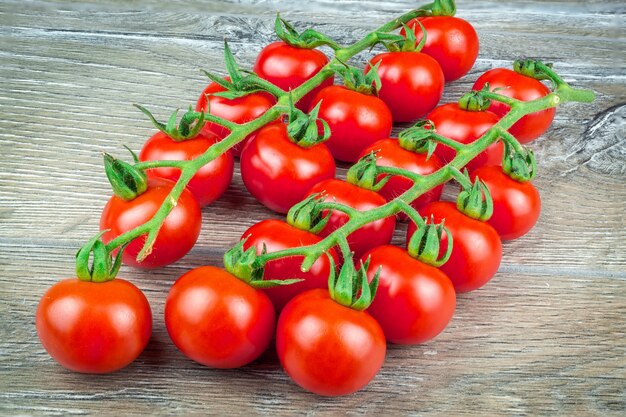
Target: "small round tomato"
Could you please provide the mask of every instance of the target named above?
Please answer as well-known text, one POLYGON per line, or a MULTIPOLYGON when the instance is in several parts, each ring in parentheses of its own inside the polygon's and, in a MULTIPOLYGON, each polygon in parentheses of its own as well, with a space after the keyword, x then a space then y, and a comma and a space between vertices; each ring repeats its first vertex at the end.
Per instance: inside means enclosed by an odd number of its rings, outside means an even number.
POLYGON ((303 388, 319 395, 330 396, 346 395, 357 391, 367 385, 379 371, 384 361, 386 350, 384 334, 378 323, 368 313, 343 306, 331 299, 327 290, 318 289, 305 292, 292 299, 284 308, 279 318, 276 335, 276 345, 278 356, 283 367, 294 382, 303 388))
MULTIPOLYGON (((260 52, 254 65, 253 71, 260 77, 268 81, 286 91, 294 89, 317 74, 329 61, 325 54, 315 49, 299 48, 280 41, 269 44, 260 52)), ((295 107, 306 112, 313 97, 322 89, 333 84, 334 76, 324 81, 301 99, 295 107)))
POLYGON ((440 66, 435 59, 425 54, 417 52, 390 52, 377 55, 372 59, 366 68, 366 73, 379 62, 378 72, 382 85, 379 91, 379 96, 391 110, 394 122, 411 122, 425 115, 437 105, 443 95, 445 79, 440 66))
MULTIPOLYGON (((210 147, 221 139, 212 134, 201 133, 192 139, 181 141, 175 141, 163 132, 158 132, 146 141, 139 155, 140 161, 173 160, 191 160, 200 156, 210 147)), ((234 166, 233 156, 227 152, 202 167, 189 182, 187 187, 192 193, 201 207, 206 206, 220 197, 228 187, 232 179, 234 166)), ((177 181, 180 176, 180 169, 163 167, 147 170, 146 173, 149 178, 162 178, 177 181)))
MULTIPOLYGON (((469 72, 477 58, 479 50, 479 38, 473 26, 465 20, 457 17, 449 16, 432 16, 416 18, 408 22, 407 26, 415 31, 417 42, 421 41, 423 37, 422 30, 417 23, 419 19, 427 34, 426 42, 421 52, 434 58, 440 65, 443 71, 446 82, 457 80, 469 72)), ((401 29, 401 34, 405 37, 405 30, 401 29)))
MULTIPOLYGON (((436 107, 426 118, 433 122, 437 133, 462 144, 469 144, 477 139, 499 121, 499 117, 495 114, 489 111, 480 111, 476 112, 464 110, 459 107, 457 103, 449 103, 436 107)), ((480 166, 498 164, 502 162, 504 148, 501 141, 491 145, 465 166, 470 172, 480 166)), ((456 152, 450 147, 438 143, 434 153, 444 162, 449 162, 456 156, 456 152)))
MULTIPOLYGON (((324 201, 334 202, 348 206, 360 211, 366 211, 386 204, 386 200, 374 191, 368 190, 338 179, 329 179, 321 182, 312 187, 308 195, 321 193, 324 201)), ((367 251, 377 246, 387 244, 391 241, 395 228, 396 221, 394 215, 368 224, 351 233, 347 238, 350 248, 354 253, 354 257, 358 258, 367 251)), ((348 222, 349 216, 345 213, 333 210, 326 225, 319 235, 325 237, 348 222)))
POLYGON ((312 186, 325 179, 334 178, 336 170, 335 162, 329 150, 323 143, 307 148, 302 147, 292 141, 287 132, 287 127, 283 122, 269 125, 259 130, 257 134, 244 148, 241 155, 241 174, 244 184, 250 193, 261 203, 272 210, 285 214, 295 204, 301 201, 312 186))
POLYGON ((165 324, 170 337, 179 350, 189 358, 206 366, 217 368, 235 368, 248 364, 260 356, 267 348, 273 336, 275 327, 275 311, 269 298, 261 291, 256 289, 222 269, 210 266, 205 266, 191 270, 180 277, 173 285, 168 295, 165 306, 165 324))
MULTIPOLYGON (((305 291, 316 288, 327 288, 331 265, 328 257, 324 255, 317 259, 308 272, 302 272, 301 267, 304 256, 283 258, 274 260, 267 263, 264 270, 264 279, 278 280, 283 279, 303 279, 303 281, 294 284, 265 289, 264 290, 274 305, 276 311, 280 311, 286 303, 297 295, 305 291)), ((245 240, 244 249, 255 246, 259 255, 264 249, 269 253, 304 246, 313 245, 321 241, 319 237, 307 231, 299 229, 279 220, 264 220, 250 227, 241 237, 245 240)), ((337 256, 332 249, 331 254, 335 260, 335 264, 339 263, 337 256)))
POLYGON ((385 103, 378 97, 357 92, 342 86, 331 86, 323 89, 315 97, 311 103, 310 111, 320 102, 319 118, 325 120, 330 127, 331 135, 326 144, 336 159, 347 162, 356 162, 362 150, 376 141, 388 137, 391 132, 393 122, 391 112, 385 103))
MULTIPOLYGON (((255 92, 238 98, 232 99, 216 96, 215 93, 226 91, 223 87, 213 81, 203 91, 198 100, 196 107, 196 111, 206 111, 210 107, 210 114, 220 117, 235 123, 242 124, 258 118, 276 103, 276 99, 268 93, 264 92, 255 92)), ((212 123, 207 123, 202 129, 213 133, 223 140, 230 132, 228 129, 220 125, 212 123)), ((230 150, 234 156, 239 156, 244 145, 251 135, 230 150)), ((225 80, 231 80, 227 76, 225 80)))
POLYGON ((373 303, 367 310, 382 327, 387 341, 399 344, 414 344, 423 343, 433 338, 443 331, 453 316, 456 304, 456 295, 453 285, 448 277, 438 269, 414 259, 403 249, 390 245, 376 247, 361 258, 363 263, 369 258, 368 278, 371 280, 380 268, 379 284, 373 303))
POLYGON ((480 168, 473 172, 472 179, 478 177, 485 183, 490 192, 493 202, 493 215, 487 222, 497 231, 502 240, 513 240, 525 235, 536 223, 540 215, 541 203, 539 192, 530 182, 518 182, 505 174, 500 166, 489 166, 480 168))
MULTIPOLYGON (((136 257, 142 248, 145 241, 145 235, 135 239, 125 248, 122 257, 124 264, 140 268, 156 268, 168 265, 180 259, 192 249, 199 235, 202 221, 200 207, 189 190, 185 189, 178 200, 177 204, 167 217, 159 231, 151 252, 141 263, 137 262, 136 257)), ((120 235, 133 229, 149 221, 158 210, 174 185, 170 180, 148 180, 148 189, 142 194, 130 201, 126 201, 115 195, 108 201, 102 213, 100 221, 100 230, 106 231, 102 239, 106 244, 120 235)))
MULTIPOLYGON (((487 223, 473 219, 465 215, 458 210, 455 203, 449 202, 432 202, 420 210, 421 215, 430 219, 433 215, 435 223, 440 223, 445 220, 445 225, 453 237, 453 249, 449 260, 440 268, 451 280, 457 293, 468 292, 479 288, 486 284, 497 272, 502 258, 502 244, 497 232, 487 223)), ((416 228, 415 223, 410 222, 407 234, 407 245, 416 228)), ((447 237, 445 232, 441 244, 441 250, 445 251, 447 247, 447 237)))
MULTIPOLYGON (((523 101, 529 101, 539 99, 549 94, 550 90, 538 80, 534 79, 505 68, 496 68, 488 71, 479 77, 472 88, 474 90, 481 90, 488 82, 490 90, 499 89, 496 93, 523 101)), ((527 115, 522 118, 509 129, 509 132, 517 138, 522 144, 530 142, 546 132, 555 116, 556 108, 551 108, 527 115)), ((502 117, 511 110, 509 106, 500 102, 493 100, 489 110, 502 117)))
POLYGON ((73 278, 58 282, 45 293, 40 302, 36 314, 36 327, 39 338, 44 348, 58 363, 70 370, 85 373, 110 373, 125 367, 138 357, 148 343, 152 330, 152 318, 149 304, 143 293, 135 286, 129 282, 119 278, 104 282, 86 282, 73 278))

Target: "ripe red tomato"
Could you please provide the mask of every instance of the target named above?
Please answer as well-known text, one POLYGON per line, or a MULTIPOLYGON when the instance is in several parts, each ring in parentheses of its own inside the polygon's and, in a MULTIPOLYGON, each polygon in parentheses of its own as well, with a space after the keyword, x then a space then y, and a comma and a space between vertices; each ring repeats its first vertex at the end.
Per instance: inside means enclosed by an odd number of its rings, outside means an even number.
POLYGON ((369 257, 368 279, 372 279, 380 267, 382 267, 377 291, 373 303, 367 310, 381 326, 388 342, 400 344, 414 344, 423 343, 433 338, 443 331, 453 316, 456 304, 456 294, 450 279, 438 269, 423 263, 413 258, 404 250, 395 246, 387 245, 375 248, 362 257, 362 263, 369 257))
POLYGON ((319 113, 319 118, 324 120, 329 124, 331 135, 326 144, 335 158, 342 161, 351 162, 356 162, 362 150, 376 141, 388 137, 391 132, 393 122, 391 112, 385 103, 378 97, 357 92, 342 86, 331 86, 325 88, 318 93, 312 101, 309 111, 321 101, 319 113))
MULTIPOLYGON (((143 246, 145 238, 141 236, 130 243, 125 249, 122 256, 123 263, 130 266, 141 268, 156 268, 165 266, 179 260, 192 249, 199 235, 201 226, 201 212, 198 204, 190 191, 185 189, 181 195, 176 206, 166 218, 158 234, 151 253, 141 263, 137 262, 136 257, 143 246)), ((130 201, 126 201, 114 195, 107 203, 102 213, 100 223, 100 230, 107 230, 102 239, 107 243, 122 234, 149 221, 157 211, 175 184, 166 180, 149 180, 147 191, 130 201)))
MULTIPOLYGON (((242 124, 255 119, 264 113, 276 103, 276 99, 268 93, 264 92, 258 92, 249 94, 239 98, 231 99, 221 97, 214 95, 214 93, 226 91, 223 87, 213 81, 203 91, 198 100, 196 107, 196 111, 207 111, 207 96, 211 114, 236 123, 242 124)), ((215 134, 220 138, 224 138, 231 132, 222 126, 212 123, 207 123, 203 129, 215 134)), ((234 156, 239 156, 244 145, 251 135, 230 150, 234 156)), ((229 76, 224 79, 229 80, 229 76)))
POLYGON ((494 206, 492 217, 487 221, 498 233, 502 240, 511 240, 519 238, 531 230, 539 218, 541 207, 540 195, 536 188, 529 182, 519 182, 504 174, 500 166, 486 166, 473 171, 472 178, 478 177, 485 183, 491 194, 494 206))
MULTIPOLYGON (((329 61, 325 54, 316 49, 299 48, 280 41, 269 44, 260 52, 254 65, 253 71, 260 77, 287 91, 294 89, 318 73, 329 61)), ((331 77, 303 97, 295 106, 301 110, 306 111, 313 97, 322 89, 333 84, 334 77, 331 77)))
MULTIPOLYGON (((420 210, 420 214, 430 219, 432 214, 436 223, 440 223, 445 219, 445 225, 453 236, 453 249, 449 260, 440 268, 451 280, 457 293, 468 292, 479 288, 486 284, 495 274, 499 267, 502 256, 502 243, 497 233, 489 224, 471 218, 458 211, 454 202, 432 202, 420 210)), ((410 223, 407 233, 407 244, 417 228, 414 223, 410 223)), ((447 247, 447 239, 445 233, 441 245, 442 253, 447 247)))
MULTIPOLYGON (((163 132, 158 132, 146 141, 139 155, 140 161, 173 160, 192 160, 203 154, 206 150, 220 139, 214 135, 202 133, 192 139, 181 141, 175 141, 163 132)), ((188 183, 187 187, 192 193, 201 207, 206 206, 220 197, 228 187, 232 178, 234 166, 233 156, 229 153, 225 153, 202 167, 188 183)), ((180 168, 165 168, 148 169, 146 173, 149 178, 162 178, 175 181, 180 177, 180 168)))
MULTIPOLYGON (((421 52, 434 58, 440 65, 443 71, 446 82, 457 80, 469 72, 477 58, 479 50, 479 38, 473 26, 465 20, 457 17, 449 16, 431 16, 414 19, 408 22, 407 26, 415 31, 418 43, 423 37, 421 29, 417 23, 419 19, 427 33, 426 42, 421 52)), ((404 37, 406 33, 403 28, 400 32, 404 37)))
MULTIPOLYGON (((541 98, 549 94, 550 90, 538 80, 516 73, 515 71, 503 68, 496 68, 488 71, 479 77, 472 88, 475 90, 481 90, 487 82, 491 90, 503 88, 496 93, 509 97, 524 101, 529 101, 541 98)), ((530 142, 546 132, 555 116, 556 108, 552 108, 527 115, 514 124, 508 131, 518 139, 521 144, 530 142)), ((489 109, 500 117, 502 117, 511 109, 508 105, 495 101, 493 101, 489 109)))
POLYGON ((335 162, 328 148, 322 143, 309 148, 304 148, 292 142, 289 137, 285 123, 278 123, 269 125, 259 130, 257 134, 244 148, 241 155, 241 173, 244 184, 250 193, 260 202, 272 210, 285 214, 295 204, 301 201, 312 186, 325 179, 334 178, 336 170, 335 162))
MULTIPOLYGON (((322 193, 325 201, 335 202, 349 206, 360 211, 366 211, 384 205, 387 201, 374 191, 368 190, 338 179, 329 179, 321 182, 312 187, 308 194, 322 193)), ((347 239, 355 258, 359 258, 363 254, 370 249, 390 242, 395 229, 395 215, 368 224, 350 234, 347 239)), ((345 213, 333 210, 328 222, 319 235, 325 237, 348 222, 349 216, 345 213)))
MULTIPOLYGON (((434 123, 436 131, 439 134, 463 144, 471 143, 480 137, 495 124, 499 121, 499 117, 495 114, 489 111, 484 111, 474 112, 461 109, 457 103, 449 103, 436 107, 426 118, 434 123)), ((503 156, 504 148, 501 141, 491 145, 465 166, 470 172, 479 167, 486 165, 501 164, 503 156)), ((440 159, 446 163, 450 161, 457 155, 453 149, 439 143, 436 148, 435 153, 440 159)))
POLYGON ((213 266, 205 266, 191 270, 180 277, 173 285, 168 295, 165 306, 165 324, 170 337, 179 350, 189 358, 206 366, 217 368, 235 368, 248 364, 257 358, 265 351, 273 336, 275 327, 275 312, 271 302, 265 294, 233 276, 224 270, 213 266))
MULTIPOLYGON (((376 142, 361 153, 360 158, 374 151, 376 152, 377 160, 377 165, 382 166, 401 168, 414 173, 422 175, 428 175, 438 170, 443 166, 440 160, 436 155, 432 155, 427 160, 427 155, 410 151, 402 148, 396 138, 387 138, 376 142)), ((412 186, 413 182, 407 178, 399 176, 392 176, 384 186, 377 192, 389 201, 402 194, 412 186)), ((443 190, 443 184, 428 191, 412 202, 412 206, 418 209, 426 204, 430 202, 439 200, 443 190)), ((406 218, 404 215, 399 218, 406 218)))
MULTIPOLYGON (((264 279, 303 279, 304 281, 289 285, 276 287, 263 290, 268 296, 274 305, 276 311, 280 311, 286 303, 297 295, 305 291, 316 288, 327 288, 331 265, 328 257, 324 255, 317 259, 308 272, 302 272, 300 268, 304 257, 291 257, 278 259, 268 262, 265 266, 264 279)), ((259 254, 265 249, 269 253, 291 248, 312 245, 317 243, 322 239, 309 232, 297 228, 279 220, 264 220, 251 227, 242 235, 242 239, 247 238, 244 244, 244 250, 255 245, 259 254)), ((334 251, 330 251, 336 262, 338 264, 338 258, 334 251)))
POLYGON ((73 278, 58 282, 45 293, 40 302, 36 314, 36 327, 39 338, 44 348, 58 363, 70 370, 85 373, 110 373, 125 367, 138 357, 148 343, 152 330, 152 320, 150 306, 144 294, 135 286, 129 282, 119 278, 101 283, 81 281, 73 278))
POLYGON ((375 65, 380 62, 378 73, 382 82, 382 86, 379 92, 379 96, 387 105, 391 111, 394 122, 411 122, 425 115, 437 105, 443 95, 445 79, 440 66, 431 56, 417 52, 389 52, 377 55, 371 60, 365 71, 367 73, 375 65))
POLYGON ((377 322, 368 313, 343 306, 331 299, 327 290, 318 289, 305 292, 292 299, 284 308, 279 318, 276 335, 276 345, 278 356, 283 367, 294 382, 303 388, 319 395, 330 396, 346 395, 357 391, 367 385, 379 371, 384 361, 386 350, 384 334, 377 322))

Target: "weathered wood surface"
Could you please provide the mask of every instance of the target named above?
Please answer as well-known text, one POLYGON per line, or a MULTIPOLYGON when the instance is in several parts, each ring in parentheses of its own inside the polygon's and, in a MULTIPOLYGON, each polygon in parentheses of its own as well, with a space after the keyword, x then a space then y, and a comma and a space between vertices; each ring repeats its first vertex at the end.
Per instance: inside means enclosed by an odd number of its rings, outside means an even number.
MULTIPOLYGON (((538 226, 526 237, 507 244, 500 272, 484 289, 459 297, 458 310, 449 328, 433 342, 413 348, 390 347, 385 368, 365 390, 346 398, 326 399, 303 392, 285 377, 271 348, 258 362, 237 371, 208 370, 184 358, 169 341, 162 319, 164 298, 173 280, 188 269, 204 264, 220 264, 221 254, 255 221, 275 216, 248 197, 238 176, 224 197, 205 211, 201 239, 190 255, 174 266, 148 273, 124 268, 122 274, 145 291, 153 307, 154 331, 150 345, 135 363, 119 373, 95 377, 69 373, 52 361, 37 341, 33 317, 39 297, 55 281, 73 274, 73 252, 97 230, 99 214, 110 192, 101 168, 101 151, 124 155, 123 143, 137 150, 153 129, 129 103, 140 102, 163 116, 194 101, 206 82, 199 67, 223 72, 222 41, 227 37, 241 63, 249 67, 263 45, 273 40, 272 23, 277 9, 300 27, 314 25, 343 43, 351 43, 378 25, 415 5, 412 1, 279 2, 271 1, 189 3, 155 1, 77 3, 73 1, 0 1, 0 287, 0 412, 9 415, 75 415, 105 412, 123 415, 168 414, 319 414, 508 415, 624 415, 626 408, 626 167, 625 119, 626 109, 624 4, 620 1, 459 1, 459 15, 474 23, 482 41, 480 57, 472 73, 446 88, 445 100, 457 99, 489 67, 508 65, 512 59, 524 55, 556 62, 558 71, 575 85, 594 89, 599 97, 593 105, 561 107, 551 131, 533 144, 541 169, 536 182, 545 204, 538 226)), ((399 229, 395 241, 402 242, 404 231, 399 229)))

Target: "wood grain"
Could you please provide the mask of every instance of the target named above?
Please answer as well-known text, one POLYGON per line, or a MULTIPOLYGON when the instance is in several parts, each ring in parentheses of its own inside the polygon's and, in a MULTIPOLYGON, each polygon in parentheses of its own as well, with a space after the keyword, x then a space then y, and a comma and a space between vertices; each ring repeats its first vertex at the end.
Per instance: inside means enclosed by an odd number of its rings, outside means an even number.
MULTIPOLYGON (((101 168, 101 151, 124 156, 123 143, 137 151, 153 129, 129 103, 142 103, 164 117, 172 108, 192 104, 207 81, 198 68, 223 72, 222 43, 227 37, 241 65, 250 67, 262 46, 272 41, 273 18, 278 9, 300 28, 313 25, 346 45, 415 4, 408 1, 264 1, 180 2, 147 1, 80 3, 69 1, 4 1, 0 3, 0 253, 0 413, 7 415, 158 414, 310 414, 511 415, 623 415, 626 410, 626 213, 626 152, 625 127, 626 98, 624 5, 619 1, 459 1, 459 15, 474 23, 481 40, 481 55, 471 74, 446 88, 444 100, 453 100, 469 89, 479 73, 523 55, 555 62, 557 70, 571 83, 596 90, 599 98, 592 104, 561 107, 551 130, 533 144, 541 171, 535 182, 542 195, 543 209, 538 225, 524 238, 505 244, 503 264, 493 281, 479 291, 459 297, 458 310, 449 328, 433 342, 410 348, 391 346, 384 369, 365 390, 345 398, 325 399, 303 392, 283 373, 271 348, 256 362, 240 370, 222 371, 207 369, 184 358, 169 341, 162 320, 164 298, 173 280, 188 269, 204 264, 219 265, 222 254, 253 222, 276 215, 261 207, 246 192, 238 174, 224 198, 203 211, 203 229, 198 245, 179 263, 159 271, 144 272, 123 268, 122 275, 138 284, 153 305, 154 331, 149 346, 136 362, 118 374, 97 377, 72 374, 54 363, 38 343, 33 318, 38 299, 51 284, 73 274, 73 255, 77 247, 96 232, 100 212, 110 192, 101 168)), ((405 226, 396 232, 395 243, 403 242, 405 226)), ((355 59, 355 64, 370 56, 366 52, 355 59)), ((451 198, 455 189, 448 187, 446 196, 451 198)))

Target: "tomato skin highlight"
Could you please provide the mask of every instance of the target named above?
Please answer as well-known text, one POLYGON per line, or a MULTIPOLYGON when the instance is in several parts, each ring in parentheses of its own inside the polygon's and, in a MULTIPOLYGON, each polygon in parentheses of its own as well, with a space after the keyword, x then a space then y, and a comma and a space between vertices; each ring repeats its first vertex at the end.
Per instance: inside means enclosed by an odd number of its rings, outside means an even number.
MULTIPOLYGON (((487 82, 492 90, 499 89, 496 93, 523 101, 529 101, 542 98, 550 93, 549 88, 539 81, 529 77, 516 73, 515 71, 503 68, 495 68, 486 72, 479 77, 472 88, 474 90, 481 90, 487 82)), ((520 143, 524 144, 532 141, 545 133, 550 126, 554 118, 556 112, 556 108, 551 108, 524 116, 509 129, 510 133, 517 138, 520 143)), ((502 117, 508 113, 510 109, 508 105, 494 100, 488 109, 500 117, 502 117)))
MULTIPOLYGON (((497 233, 489 224, 471 218, 458 211, 455 203, 439 201, 429 204, 420 210, 420 214, 430 219, 432 214, 436 223, 441 223, 445 218, 445 225, 453 236, 453 249, 449 260, 440 268, 451 280, 458 294, 475 290, 483 286, 497 273, 502 257, 502 243, 497 233)), ((415 223, 410 222, 407 233, 407 245, 416 228, 415 223)), ((442 255, 447 247, 447 236, 445 232, 441 242, 441 249, 442 255)))
POLYGON ((234 368, 243 366, 258 358, 267 348, 274 333, 276 315, 271 302, 265 294, 233 276, 224 270, 213 266, 205 266, 191 270, 180 277, 171 288, 165 304, 165 322, 169 336, 180 351, 192 360, 209 367, 218 368, 234 368))
POLYGON ((452 282, 441 270, 412 258, 405 250, 391 245, 376 247, 361 258, 363 263, 370 257, 368 277, 371 281, 378 269, 382 266, 377 292, 373 302, 367 311, 377 320, 384 332, 387 341, 398 344, 417 344, 426 342, 441 333, 448 324, 454 314, 456 303, 456 294, 452 282))
POLYGON ((363 149, 380 139, 390 136, 393 122, 391 112, 385 103, 378 97, 357 92, 342 86, 331 86, 323 89, 312 100, 309 110, 310 111, 321 101, 319 117, 328 123, 331 131, 331 135, 326 144, 334 157, 340 161, 351 162, 356 162, 363 149))
MULTIPOLYGON (((319 50, 294 47, 282 41, 269 44, 260 52, 254 65, 253 71, 260 77, 287 91, 294 89, 317 74, 329 61, 327 56, 319 50)), ((325 87, 333 84, 334 77, 330 77, 303 97, 295 106, 302 111, 307 111, 311 101, 316 94, 325 87)))
POLYGON ((529 182, 522 183, 515 180, 503 173, 501 166, 487 166, 478 169, 472 173, 472 179, 479 177, 486 185, 490 191, 494 206, 492 217, 487 221, 498 233, 502 240, 514 240, 528 233, 536 223, 539 217, 541 209, 541 201, 539 193, 535 187, 529 182))
POLYGON ((277 352, 282 366, 294 382, 308 391, 325 396, 333 396, 348 395, 361 389, 371 381, 381 368, 385 358, 386 348, 384 334, 377 322, 367 312, 357 311, 341 305, 331 299, 327 290, 318 289, 305 292, 292 299, 284 308, 278 320, 276 339, 277 352))
POLYGON ((125 367, 137 358, 145 348, 150 338, 152 330, 152 318, 149 304, 143 293, 135 286, 129 282, 119 278, 103 283, 87 282, 72 278, 55 283, 42 297, 36 312, 36 326, 39 339, 49 355, 64 367, 76 372, 101 374, 113 372, 125 367))
MULTIPOLYGON (((146 141, 139 155, 139 161, 176 160, 191 160, 200 156, 211 146, 220 140, 216 135, 201 133, 192 139, 176 142, 163 132, 158 132, 146 141)), ((232 179, 234 166, 234 159, 231 153, 227 152, 202 167, 188 183, 187 187, 193 194, 199 205, 203 207, 218 199, 227 189, 232 179)), ((176 182, 180 176, 180 169, 176 168, 164 167, 146 170, 147 178, 162 178, 176 182)))
POLYGON ((241 173, 244 184, 250 193, 261 203, 272 210, 281 213, 287 213, 292 206, 301 201, 312 186, 323 180, 335 177, 336 169, 335 162, 328 148, 322 143, 309 148, 304 148, 294 143, 289 139, 286 125, 282 123, 276 123, 260 129, 256 135, 244 148, 241 155, 241 173))
MULTIPOLYGON (((150 254, 140 263, 135 260, 145 241, 144 235, 135 239, 126 246, 122 256, 123 263, 132 267, 151 269, 165 266, 177 261, 188 253, 194 245, 199 235, 202 221, 200 207, 189 190, 185 189, 181 195, 176 206, 166 218, 160 230, 150 254)), ((120 235, 145 223, 152 218, 174 186, 170 180, 148 180, 148 190, 131 201, 126 201, 114 195, 110 199, 103 210, 100 221, 100 230, 107 231, 102 238, 106 244, 120 235)))
MULTIPOLYGON (((312 289, 328 287, 328 279, 331 269, 331 265, 328 256, 324 255, 317 259, 309 271, 303 273, 300 269, 304 256, 283 258, 270 261, 265 265, 264 274, 264 279, 304 279, 304 281, 289 285, 263 289, 272 302, 277 312, 281 311, 287 302, 302 292, 312 289)), ((319 242, 321 238, 309 232, 297 228, 279 220, 264 220, 250 227, 241 237, 247 239, 244 244, 244 250, 256 245, 258 255, 265 249, 269 253, 291 248, 313 245, 319 242)), ((334 249, 330 253, 336 264, 340 263, 334 249)))

